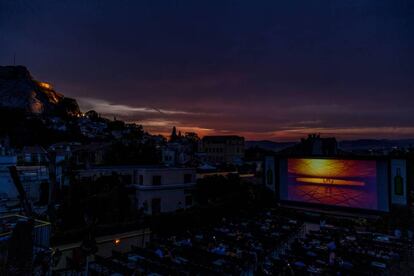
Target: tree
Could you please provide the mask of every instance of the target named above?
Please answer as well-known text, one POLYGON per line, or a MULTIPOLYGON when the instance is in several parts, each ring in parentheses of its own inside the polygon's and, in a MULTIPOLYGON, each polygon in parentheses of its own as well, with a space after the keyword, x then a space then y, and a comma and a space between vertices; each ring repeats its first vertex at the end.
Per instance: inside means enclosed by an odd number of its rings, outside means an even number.
POLYGON ((155 145, 150 141, 143 143, 130 143, 126 144, 121 142, 113 143, 105 156, 104 163, 107 165, 129 165, 152 164, 158 164, 160 161, 160 157, 155 145))
POLYGON ((193 152, 196 152, 198 148, 198 144, 200 140, 200 139, 197 133, 193 132, 186 132, 184 137, 187 142, 191 145, 193 152))
POLYGON ((177 134, 176 128, 174 125, 172 131, 170 138, 170 142, 172 142, 176 141, 178 137, 177 134))
POLYGON ((88 118, 93 121, 98 120, 99 116, 99 114, 94 110, 90 110, 86 112, 85 115, 88 118))
POLYGON ((241 180, 237 174, 231 174, 226 176, 216 175, 205 177, 199 180, 196 187, 195 198, 198 203, 203 206, 220 206, 227 209, 238 210, 244 210, 250 208, 259 208, 265 206, 271 206, 274 202, 274 198, 272 193, 262 186, 258 186, 241 180))
POLYGON ((200 139, 197 133, 193 132, 186 132, 184 137, 185 137, 186 140, 193 142, 198 142, 200 139))

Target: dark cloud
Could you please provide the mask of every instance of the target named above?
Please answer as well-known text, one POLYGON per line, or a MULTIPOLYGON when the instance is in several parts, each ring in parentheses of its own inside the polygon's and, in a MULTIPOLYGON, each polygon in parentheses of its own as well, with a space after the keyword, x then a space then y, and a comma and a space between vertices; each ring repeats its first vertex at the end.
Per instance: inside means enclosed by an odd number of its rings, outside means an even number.
POLYGON ((250 138, 295 139, 308 131, 319 131, 343 137, 403 137, 414 136, 413 105, 414 67, 414 4, 411 0, 289 1, 119 1, 100 0, 80 1, 24 0, 14 1, 0 0, 0 64, 10 64, 16 52, 18 63, 27 65, 37 78, 51 82, 64 94, 80 99, 83 108, 102 108, 104 102, 112 107, 101 112, 115 113, 127 119, 142 122, 153 131, 166 132, 172 124, 211 133, 244 133, 250 138), (153 112, 154 108, 168 113, 153 112))

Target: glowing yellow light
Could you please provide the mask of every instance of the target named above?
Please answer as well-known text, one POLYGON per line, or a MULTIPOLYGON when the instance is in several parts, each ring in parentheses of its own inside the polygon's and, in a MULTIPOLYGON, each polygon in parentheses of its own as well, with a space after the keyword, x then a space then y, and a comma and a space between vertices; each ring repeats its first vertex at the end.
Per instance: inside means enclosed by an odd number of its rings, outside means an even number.
POLYGON ((43 88, 48 89, 52 89, 52 85, 48 83, 44 82, 40 82, 37 84, 43 88))
POLYGON ((121 241, 120 239, 115 239, 114 242, 115 245, 118 246, 120 245, 121 241))

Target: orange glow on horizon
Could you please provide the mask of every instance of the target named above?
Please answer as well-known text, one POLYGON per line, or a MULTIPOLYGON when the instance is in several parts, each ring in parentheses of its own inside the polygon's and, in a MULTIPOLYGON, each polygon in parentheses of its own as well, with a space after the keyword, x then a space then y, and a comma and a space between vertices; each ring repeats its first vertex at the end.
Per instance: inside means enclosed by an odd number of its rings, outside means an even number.
MULTIPOLYGON (((145 131, 155 135, 162 135, 169 138, 173 125, 182 133, 189 132, 193 132, 197 133, 199 137, 210 135, 235 135, 242 136, 247 140, 265 140, 279 142, 298 142, 301 138, 306 137, 311 133, 318 133, 326 137, 335 137, 339 140, 348 140, 364 138, 368 139, 374 137, 381 139, 389 139, 411 137, 414 135, 414 127, 400 127, 394 128, 386 127, 374 128, 370 127, 356 128, 286 128, 274 131, 241 131, 216 128, 211 128, 199 125, 194 121, 194 125, 190 124, 183 124, 182 122, 169 119, 147 119, 140 121, 127 121, 138 124, 143 126, 145 131)), ((217 127, 219 127, 221 122, 217 120, 217 127)))

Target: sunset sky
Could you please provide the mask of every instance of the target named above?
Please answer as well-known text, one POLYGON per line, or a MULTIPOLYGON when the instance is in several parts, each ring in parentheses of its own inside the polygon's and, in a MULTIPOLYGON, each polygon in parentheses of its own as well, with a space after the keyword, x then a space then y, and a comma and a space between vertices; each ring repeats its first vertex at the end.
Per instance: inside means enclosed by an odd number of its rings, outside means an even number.
POLYGON ((103 114, 143 124, 145 129, 153 133, 168 133, 174 124, 182 131, 195 131, 201 134, 240 134, 251 140, 266 139, 277 141, 296 140, 311 132, 317 132, 342 139, 369 138, 414 138, 414 1, 410 0, 256 1, 195 1, 61 0, 0 0, 0 65, 11 65, 15 53, 17 64, 26 65, 36 79, 52 83, 58 92, 78 100, 83 111, 94 109, 103 114))

